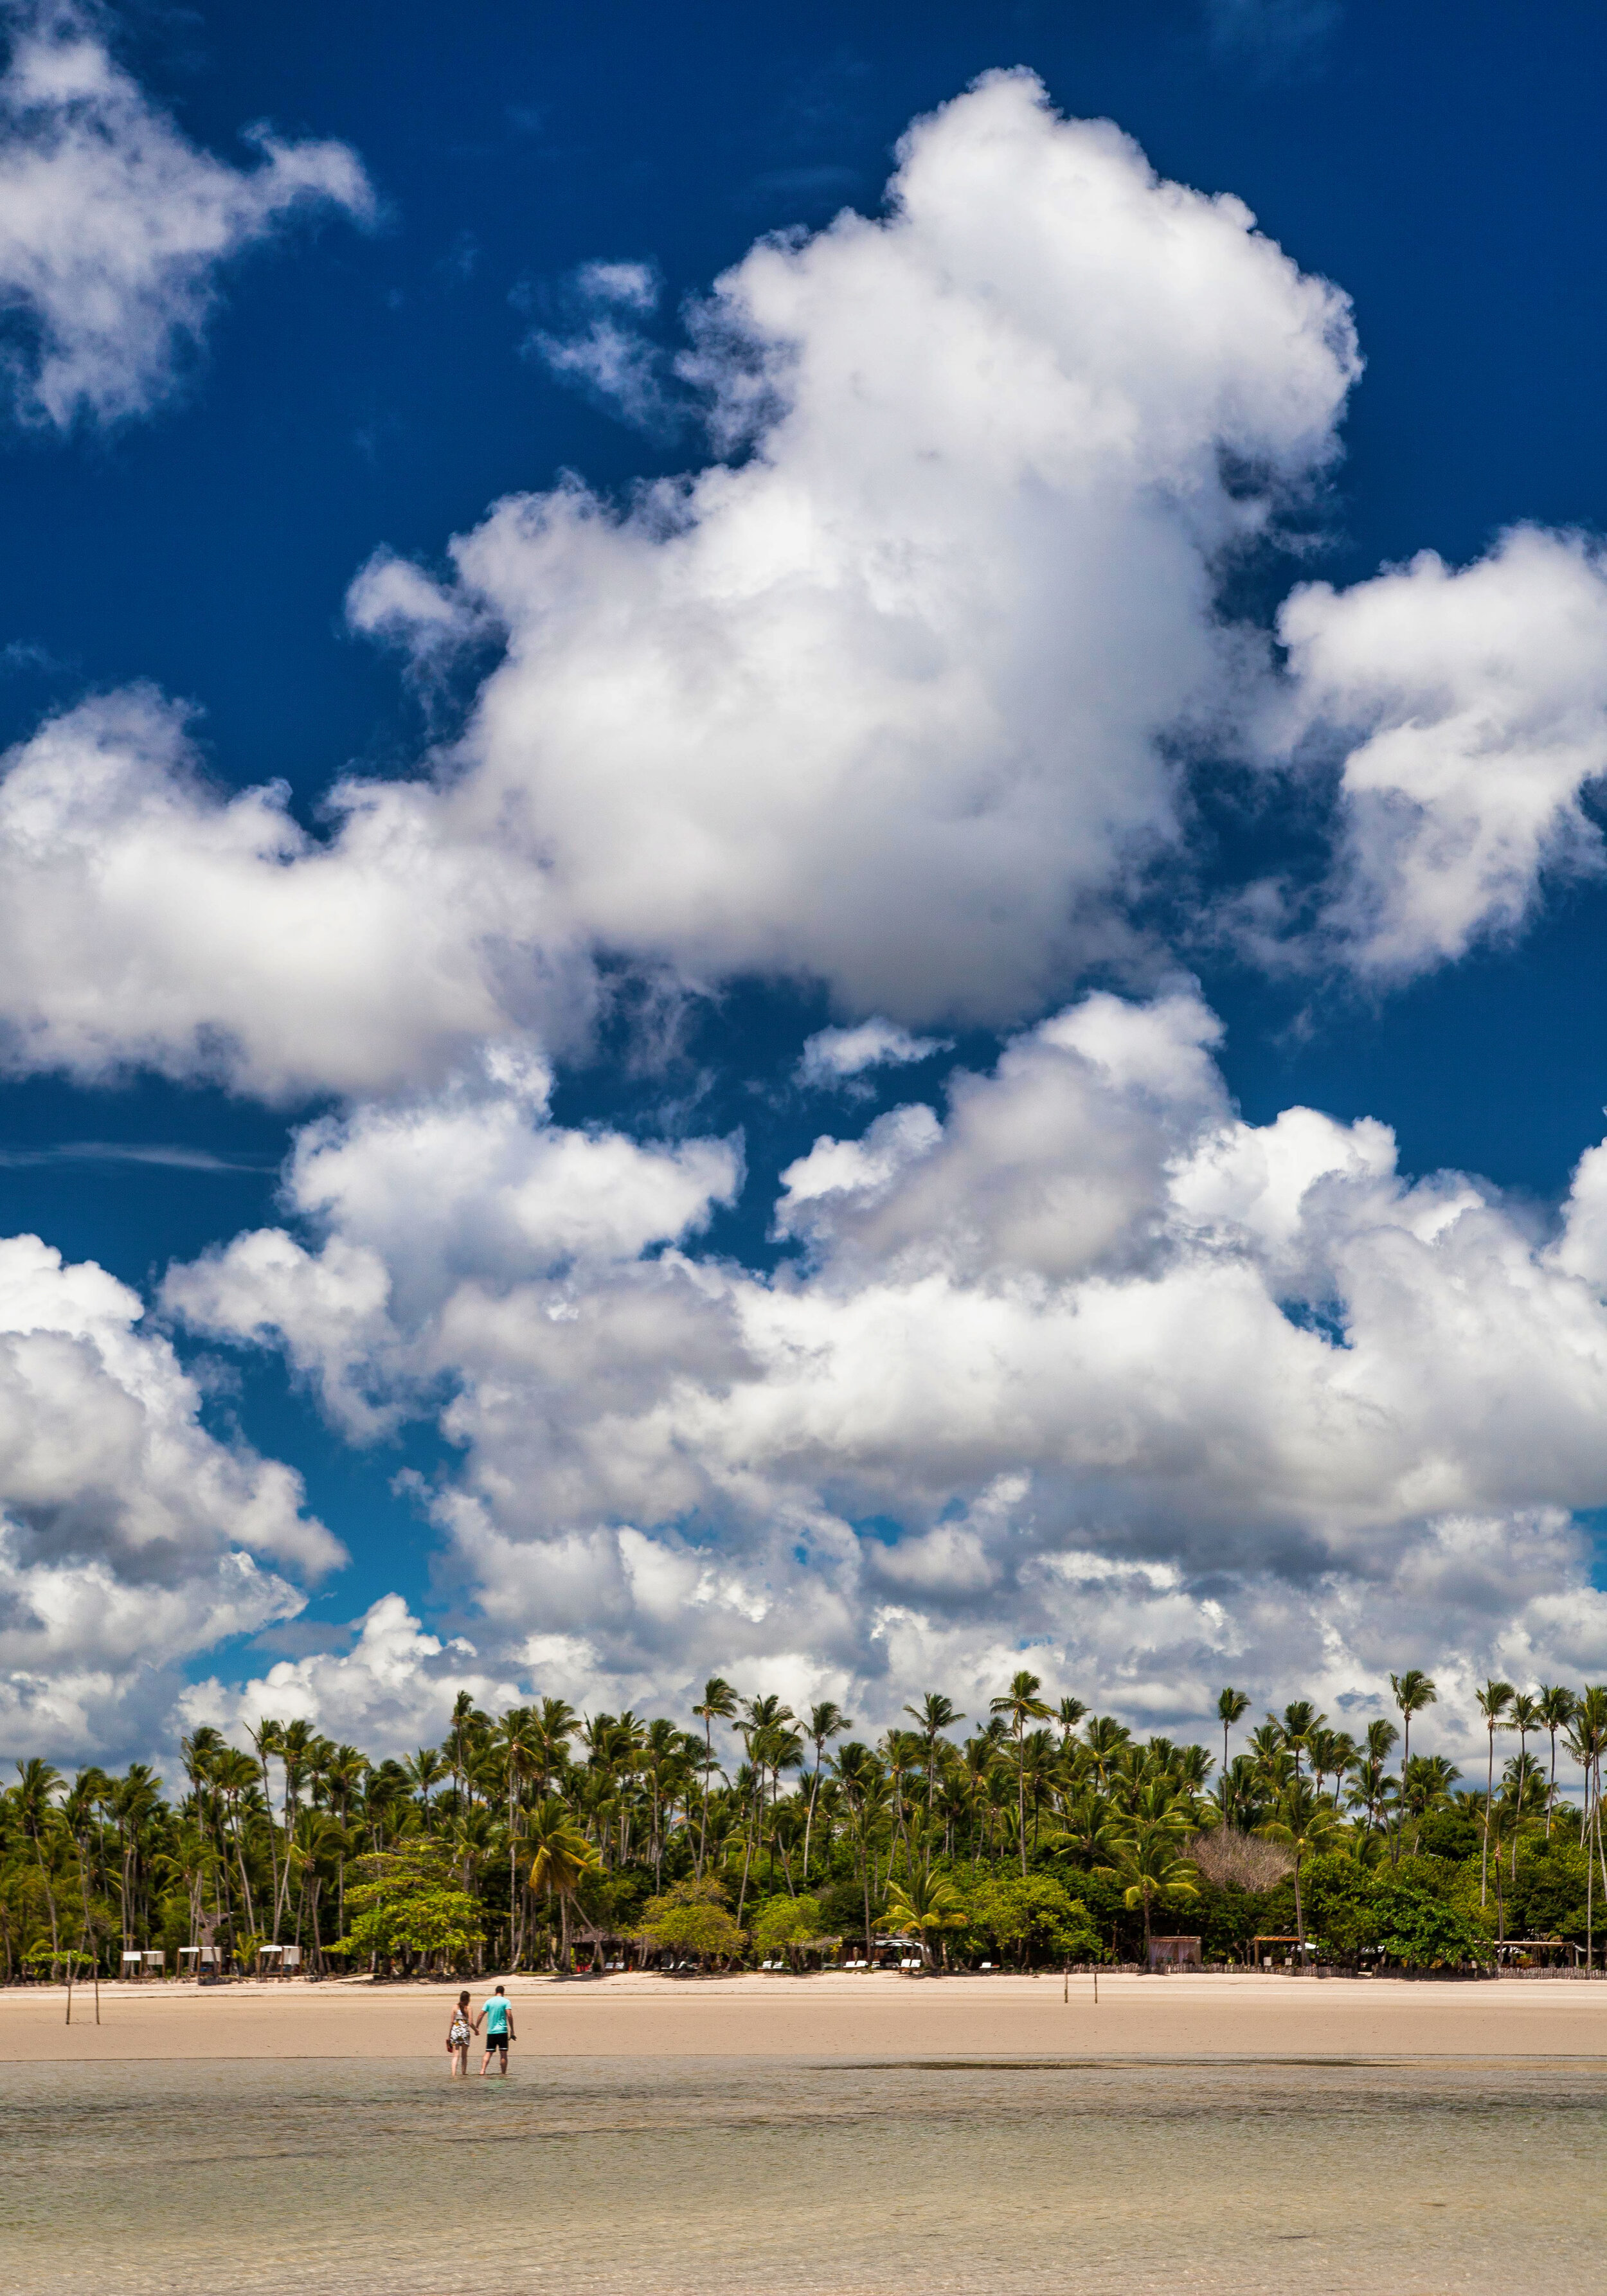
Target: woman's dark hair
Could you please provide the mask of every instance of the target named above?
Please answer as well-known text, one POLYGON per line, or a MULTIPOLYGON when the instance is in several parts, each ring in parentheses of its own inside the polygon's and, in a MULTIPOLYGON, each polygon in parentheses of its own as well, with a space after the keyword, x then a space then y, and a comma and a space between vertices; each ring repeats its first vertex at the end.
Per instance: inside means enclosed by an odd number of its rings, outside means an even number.
POLYGON ((460 2006, 468 2002, 471 1997, 469 1990, 466 1988, 460 1992, 458 1998, 460 2006))

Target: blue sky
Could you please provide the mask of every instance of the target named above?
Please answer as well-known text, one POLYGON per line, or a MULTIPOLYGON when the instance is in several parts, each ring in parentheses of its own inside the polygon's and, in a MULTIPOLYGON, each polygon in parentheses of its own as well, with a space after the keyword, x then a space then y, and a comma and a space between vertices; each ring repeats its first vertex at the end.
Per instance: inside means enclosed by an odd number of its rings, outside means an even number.
POLYGON ((15 1751, 121 1755, 275 1702, 370 1743, 417 1742, 455 1690, 668 1704, 712 1669, 877 1713, 927 1686, 970 1696, 1025 1645, 1062 1687, 1177 1730, 1230 1678, 1365 1712, 1398 1665, 1576 1679, 1607 1660, 1593 1530, 1607 1491, 1603 1138, 1607 632, 1599 134, 1607 41, 1595 10, 1177 4, 664 15, 660 10, 15 10, 0 151, 11 550, 0 572, 0 871, 13 924, 0 944, 0 1234, 21 1239, 0 1278, 3 1734, 15 1751))

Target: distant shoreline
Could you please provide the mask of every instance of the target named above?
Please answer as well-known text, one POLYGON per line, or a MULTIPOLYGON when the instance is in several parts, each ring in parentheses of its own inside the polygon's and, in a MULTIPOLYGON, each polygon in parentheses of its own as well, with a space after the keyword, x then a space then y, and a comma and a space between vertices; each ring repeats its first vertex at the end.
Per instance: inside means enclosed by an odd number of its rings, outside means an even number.
MULTIPOLYGON (((749 1974, 691 1980, 628 1972, 587 1981, 523 1974, 505 1979, 514 2006, 513 2077, 532 2077, 542 2061, 568 2056, 775 2056, 846 2060, 953 2057, 1265 2059, 1404 2057, 1607 2059, 1607 1982, 1325 1980, 1254 1972, 1167 1976, 1101 1975, 1096 2007, 1092 1977, 1049 1972, 930 1980, 888 1973, 749 1974)), ((414 2062, 444 2074, 447 2014, 462 1980, 379 1985, 348 1978, 323 1983, 102 1984, 98 2029, 90 1988, 75 1987, 72 2026, 65 2025, 66 1988, 0 1989, 0 2062, 106 2062, 198 2058, 269 2061, 359 2056, 414 2062)), ((471 1985, 476 2007, 496 1979, 471 1985)))

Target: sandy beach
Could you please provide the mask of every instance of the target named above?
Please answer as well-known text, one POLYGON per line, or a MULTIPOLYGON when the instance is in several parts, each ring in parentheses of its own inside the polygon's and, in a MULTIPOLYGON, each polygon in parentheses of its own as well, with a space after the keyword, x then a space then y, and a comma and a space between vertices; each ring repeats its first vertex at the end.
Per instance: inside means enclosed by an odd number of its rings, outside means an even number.
MULTIPOLYGON (((572 1982, 525 1975, 507 1980, 519 2038, 513 2057, 791 2057, 846 2061, 944 2057, 1270 2060, 1385 2058, 1607 2059, 1607 1984, 1510 1980, 1480 1983, 1239 1976, 1101 1977, 1097 2005, 1090 1978, 1072 1977, 1065 2001, 1060 1976, 925 1979, 876 1975, 753 1976, 686 1981, 631 1973, 572 1982)), ((392 2058, 441 2055, 453 1985, 382 1985, 348 1980, 320 1984, 102 1986, 98 2028, 90 1993, 78 1990, 69 2027, 62 1988, 0 1992, 0 2060, 12 2062, 94 2060, 392 2058)), ((472 1988, 477 2006, 495 1979, 472 1988)))

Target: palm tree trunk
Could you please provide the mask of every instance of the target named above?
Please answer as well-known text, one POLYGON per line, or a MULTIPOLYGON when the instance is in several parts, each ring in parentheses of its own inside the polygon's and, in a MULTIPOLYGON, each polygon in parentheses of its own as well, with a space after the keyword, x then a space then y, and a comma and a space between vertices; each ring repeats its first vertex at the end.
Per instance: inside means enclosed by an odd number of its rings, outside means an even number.
POLYGON ((1398 1800, 1397 1817, 1391 1857, 1391 1865, 1398 1865, 1404 1824, 1405 1807, 1405 1789, 1409 1760, 1410 1713, 1403 1710, 1404 1731, 1400 1792, 1398 1800))
POLYGON ((1590 1774, 1587 1768, 1586 1775, 1586 1808, 1581 1831, 1586 1841, 1586 1852, 1587 1890, 1587 1974, 1589 1975, 1593 1964, 1594 1878, 1595 1867, 1590 1855, 1588 1838, 1590 1792, 1590 1774))
POLYGON ((254 1935, 256 1929, 254 1908, 245 1860, 242 1823, 237 1808, 234 1817, 235 1844, 247 1913, 248 1928, 254 1935))
POLYGON ((274 1816, 272 1807, 269 1773, 266 1756, 259 1753, 258 1761, 263 1784, 269 1843, 273 1900, 275 1907, 275 1941, 277 1941, 277 1908, 278 1887, 277 1849, 274 1816))
POLYGON ((1018 1748, 1018 1834, 1021 1875, 1024 1880, 1027 1873, 1024 1795, 1024 1738, 1022 1723, 1018 1722, 1017 1728, 1018 1748))
POLYGON ((39 1833, 36 1828, 32 1834, 42 1885, 45 1898, 52 1934, 52 1977, 53 1980, 60 1956, 58 1922, 55 1903, 44 1861, 39 1833))
POLYGON ((820 1767, 823 1756, 824 1741, 816 1741, 816 1757, 807 1813, 803 1866, 804 1885, 806 1891, 808 1887, 810 1866, 810 1847, 813 1821, 819 1785, 820 1767))
POLYGON ((1488 1854, 1490 1808, 1493 1792, 1493 1750, 1494 1725, 1492 1720, 1488 1734, 1488 1760, 1487 1773, 1487 1799, 1483 1819, 1483 1827, 1481 1841, 1481 1909, 1487 1902, 1488 1854))
POLYGON ((1555 1796, 1556 1748, 1556 1730, 1554 1725, 1550 1732, 1551 1755, 1549 1788, 1546 1806, 1546 1839, 1550 1842, 1555 1796))

